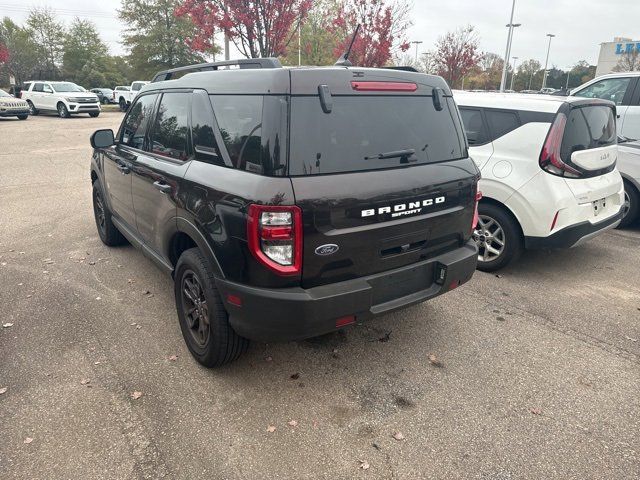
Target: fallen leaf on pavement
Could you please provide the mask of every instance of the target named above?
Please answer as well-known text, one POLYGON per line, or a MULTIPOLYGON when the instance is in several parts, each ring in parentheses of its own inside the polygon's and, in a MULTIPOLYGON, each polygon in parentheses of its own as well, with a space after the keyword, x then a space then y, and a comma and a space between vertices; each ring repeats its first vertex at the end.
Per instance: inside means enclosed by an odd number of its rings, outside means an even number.
POLYGON ((291 375, 290 374, 290 379, 295 380, 299 379, 300 375, 299 373, 295 373, 291 375))
POLYGON ((442 366, 443 368, 443 363, 439 360, 435 354, 430 354, 429 357, 429 361, 433 366, 441 368, 442 366))
POLYGON ((23 442, 24 444, 28 444, 32 443, 33 439, 34 438, 28 437, 26 437, 23 442))
POLYGON ((276 427, 272 425, 269 425, 266 430, 269 433, 273 433, 276 429, 276 427))
POLYGON ((5 323, 1 326, 3 326, 3 328, 8 328, 13 326, 13 323, 5 323))
POLYGON ((87 385, 89 384, 91 380, 89 379, 83 379, 80 381, 81 385, 87 385))
POLYGON ((405 439, 404 435, 400 432, 399 431, 393 434, 393 438, 399 441, 403 440, 405 439))
POLYGON ((101 297, 96 297, 96 300, 99 300, 97 301, 101 300, 101 297))
POLYGON ((7 392, 8 388, 9 387, 2 387, 4 388, 0 388, 0 395, 1 395, 7 392))
POLYGON ((177 355, 172 355, 168 357, 168 360, 171 361, 177 361, 178 357, 177 355))
POLYGON ((384 343, 384 342, 388 342, 390 339, 391 332, 386 332, 385 335, 379 338, 378 341, 384 343))
POLYGON ((365 460, 359 460, 360 463, 359 468, 360 469, 366 470, 370 468, 370 464, 365 460))
POLYGON ((530 408, 530 412, 533 414, 538 415, 542 415, 542 409, 537 407, 535 408, 530 408))
POLYGON ((626 339, 631 341, 633 342, 637 342, 638 340, 637 338, 633 338, 625 335, 625 337, 626 339))
POLYGON ((298 422, 295 420, 291 420, 287 423, 292 427, 294 427, 298 426, 298 422))
POLYGON ((134 391, 131 395, 131 398, 135 400, 141 398, 143 395, 143 393, 138 391, 134 391))

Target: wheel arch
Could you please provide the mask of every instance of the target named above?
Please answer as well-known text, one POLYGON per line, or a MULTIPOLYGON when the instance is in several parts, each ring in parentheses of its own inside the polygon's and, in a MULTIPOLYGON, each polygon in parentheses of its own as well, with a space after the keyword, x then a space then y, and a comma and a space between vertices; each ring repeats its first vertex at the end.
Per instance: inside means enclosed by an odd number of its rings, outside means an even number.
POLYGON ((524 234, 522 226, 520 221, 515 213, 508 206, 501 202, 491 197, 483 196, 481 200, 480 199, 480 204, 490 204, 502 209, 513 219, 518 229, 522 239, 524 240, 524 234))
POLYGON ((195 225, 188 220, 182 217, 177 217, 176 222, 177 230, 172 234, 167 246, 167 255, 173 267, 175 267, 180 256, 183 252, 191 248, 197 247, 209 261, 215 276, 219 278, 226 278, 220 264, 216 257, 215 253, 204 236, 195 225))

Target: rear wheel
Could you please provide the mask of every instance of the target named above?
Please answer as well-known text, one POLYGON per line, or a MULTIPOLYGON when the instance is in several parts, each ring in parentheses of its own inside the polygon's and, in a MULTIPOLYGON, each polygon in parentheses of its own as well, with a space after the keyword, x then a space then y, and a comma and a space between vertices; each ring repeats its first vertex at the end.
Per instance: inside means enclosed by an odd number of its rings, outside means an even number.
POLYGON ((519 257, 523 250, 523 239, 517 224, 513 217, 501 207, 487 203, 480 203, 478 210, 479 214, 478 223, 473 233, 473 237, 479 249, 478 258, 478 269, 484 271, 494 271, 502 268, 519 257))
POLYGON ((93 118, 95 118, 99 116, 100 112, 89 112, 89 116, 93 118))
POLYGON ((627 181, 624 181, 624 194, 623 217, 618 227, 619 228, 623 228, 628 226, 637 220, 640 213, 640 195, 637 189, 627 181))
POLYGON ((19 115, 16 117, 20 120, 26 120, 28 117, 28 115, 19 115))
POLYGON ((184 251, 177 262, 174 279, 175 284, 174 288, 177 312, 182 333, 188 348, 197 361, 207 367, 215 367, 234 361, 247 350, 249 342, 245 338, 238 336, 229 324, 228 316, 216 287, 214 276, 208 262, 197 247, 184 251))
POLYGON ((30 100, 27 101, 29 108, 29 114, 34 116, 38 115, 39 111, 38 111, 30 100))
POLYGON ((124 98, 120 98, 119 101, 119 106, 120 110, 124 112, 125 111, 127 110, 127 103, 125 99, 124 98))
POLYGON ((69 112, 65 104, 61 102, 59 102, 57 106, 57 111, 60 118, 69 118, 70 116, 69 112))
POLYGON ((117 246, 127 243, 126 239, 112 222, 112 216, 110 211, 104 200, 104 193, 98 180, 93 183, 93 205, 95 221, 100 239, 106 246, 117 246))

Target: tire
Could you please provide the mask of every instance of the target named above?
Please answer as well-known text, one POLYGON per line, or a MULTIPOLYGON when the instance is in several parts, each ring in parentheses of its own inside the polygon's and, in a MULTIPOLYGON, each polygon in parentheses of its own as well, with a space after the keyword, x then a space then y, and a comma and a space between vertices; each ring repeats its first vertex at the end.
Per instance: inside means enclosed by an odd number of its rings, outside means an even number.
POLYGON ((216 287, 214 276, 208 261, 204 257, 197 247, 184 251, 177 263, 174 278, 174 288, 177 311, 181 330, 185 341, 190 352, 199 363, 209 368, 223 365, 239 358, 247 349, 249 344, 248 340, 236 334, 229 324, 228 316, 216 287))
POLYGON ((20 120, 26 120, 28 117, 28 115, 19 115, 16 117, 20 120))
POLYGON ((60 118, 69 118, 70 114, 65 104, 61 102, 60 101, 57 105, 57 109, 58 115, 60 118))
POLYGON ((29 114, 33 116, 35 116, 39 114, 39 111, 38 111, 30 100, 27 101, 27 102, 29 106, 30 113, 29 114))
POLYGON ((93 118, 95 118, 99 116, 100 112, 89 112, 89 116, 93 118))
POLYGON ((126 112, 127 108, 127 103, 125 99, 121 97, 118 102, 120 110, 123 112, 126 112))
POLYGON ((636 221, 640 213, 640 194, 636 188, 632 184, 625 180, 624 183, 624 187, 625 203, 623 207, 625 213, 620 223, 617 228, 624 228, 630 225, 636 221))
POLYGON ((477 268, 482 271, 490 272, 498 270, 518 259, 524 249, 522 234, 516 220, 503 208, 493 204, 481 202, 479 206, 479 222, 473 234, 474 239, 479 248, 478 263, 477 268), (487 246, 493 249, 496 253, 488 250, 487 246))
POLYGON ((100 183, 96 180, 93 184, 93 204, 94 216, 99 236, 101 240, 105 245, 113 247, 128 243, 126 239, 112 222, 112 215, 108 208, 104 199, 104 193, 100 183))

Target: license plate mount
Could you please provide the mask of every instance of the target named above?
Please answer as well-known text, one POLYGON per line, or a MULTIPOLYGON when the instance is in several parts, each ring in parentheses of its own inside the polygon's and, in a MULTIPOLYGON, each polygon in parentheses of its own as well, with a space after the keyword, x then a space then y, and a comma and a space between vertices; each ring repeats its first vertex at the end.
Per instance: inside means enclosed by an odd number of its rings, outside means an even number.
POLYGON ((606 207, 606 198, 602 198, 594 201, 592 203, 593 208, 594 216, 598 216, 606 207))

